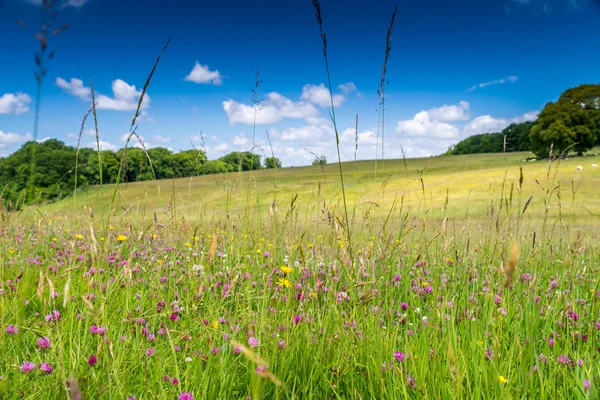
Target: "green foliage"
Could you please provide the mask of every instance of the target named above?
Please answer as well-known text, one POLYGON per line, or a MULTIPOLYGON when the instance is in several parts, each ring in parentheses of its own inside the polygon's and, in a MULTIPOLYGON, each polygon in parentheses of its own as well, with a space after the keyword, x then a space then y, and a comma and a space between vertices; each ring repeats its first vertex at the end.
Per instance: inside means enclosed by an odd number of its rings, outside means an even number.
MULTIPOLYGON (((17 203, 20 198, 24 198, 24 190, 28 188, 28 184, 31 183, 29 198, 36 202, 48 199, 62 198, 72 193, 74 183, 75 149, 54 138, 41 143, 34 141, 27 142, 17 151, 10 156, 2 160, 2 168, 0 168, 0 185, 4 190, 2 197, 5 201, 12 203, 13 207, 18 207, 17 203), (36 152, 36 163, 32 176, 30 169, 32 154, 36 152)), ((88 180, 80 170, 78 180, 84 186, 88 180)))
POLYGON ((530 151, 530 132, 533 122, 524 122, 517 124, 512 124, 499 133, 491 133, 474 135, 467 138, 450 148, 446 154, 450 155, 490 153, 504 152, 504 138, 506 135, 506 152, 530 151))
POLYGON ((228 154, 224 156, 219 159, 230 166, 230 171, 242 171, 259 170, 263 168, 260 161, 261 157, 260 155, 254 154, 248 151, 244 152, 239 152, 235 151, 228 154))
MULTIPOLYGON (((18 208, 24 203, 23 198, 35 203, 43 201, 60 199, 72 195, 75 185, 75 166, 77 149, 54 139, 39 143, 33 141, 25 143, 22 148, 5 158, 0 158, 0 187, 1 199, 12 208, 18 208), (26 196, 31 174, 31 155, 35 149, 36 161, 32 179, 34 192, 26 196)), ((145 153, 143 149, 131 148, 126 150, 122 149, 117 152, 106 150, 99 153, 102 160, 102 181, 107 184, 116 182, 121 161, 124 156, 122 177, 123 181, 132 182, 156 179, 168 179, 216 173, 229 172, 233 170, 231 166, 221 161, 208 161, 204 151, 195 149, 183 151, 175 154, 170 150, 163 148, 152 148, 145 153)), ((88 148, 79 149, 78 181, 77 190, 100 183, 98 167, 98 152, 88 148)))
POLYGON ((312 164, 314 166, 319 165, 323 165, 327 164, 327 160, 325 156, 319 156, 321 157, 316 157, 312 164))
POLYGON ((265 168, 269 169, 278 168, 282 168, 282 165, 280 160, 276 157, 268 157, 266 158, 265 159, 265 168))
POLYGON ((559 154, 570 148, 580 154, 600 143, 600 85, 580 85, 580 86, 566 90, 555 103, 550 102, 544 107, 531 131, 531 149, 538 157, 548 157, 552 145, 554 154, 559 154))

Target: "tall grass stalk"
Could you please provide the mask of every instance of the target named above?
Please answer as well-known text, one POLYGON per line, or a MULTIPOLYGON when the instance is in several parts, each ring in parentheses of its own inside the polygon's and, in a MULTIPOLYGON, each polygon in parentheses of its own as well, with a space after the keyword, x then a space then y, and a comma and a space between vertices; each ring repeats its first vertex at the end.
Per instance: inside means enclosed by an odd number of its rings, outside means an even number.
POLYGON ((98 169, 100 189, 101 190, 103 186, 103 180, 102 157, 102 151, 100 143, 97 114, 96 109, 95 94, 92 77, 90 80, 90 87, 92 98, 92 107, 94 119, 94 125, 95 135, 97 147, 98 165, 98 169))
POLYGON ((381 128, 382 146, 381 150, 382 162, 382 170, 384 167, 384 161, 385 157, 384 153, 385 145, 385 89, 389 82, 386 79, 388 58, 391 52, 391 45, 393 29, 398 6, 396 4, 387 32, 384 60, 382 68, 379 87, 377 91, 379 103, 379 111, 381 115, 381 128))
POLYGON ((87 118, 92 111, 91 107, 85 114, 82 121, 78 138, 76 153, 75 167, 74 188, 73 196, 74 200, 74 205, 77 206, 77 191, 78 177, 79 157, 80 145, 81 139, 87 118))
POLYGON ((339 135, 337 125, 333 95, 333 90, 331 82, 331 76, 329 66, 329 62, 327 54, 327 42, 326 35, 323 29, 323 22, 321 14, 321 9, 318 0, 313 0, 312 3, 315 9, 317 22, 320 30, 320 36, 322 40, 322 50, 325 62, 331 107, 331 111, 330 116, 334 127, 340 179, 344 210, 346 237, 347 235, 349 253, 352 266, 354 263, 354 258, 352 246, 351 232, 351 228, 349 219, 343 170, 341 159, 339 135))
POLYGON ((139 117, 144 97, 160 60, 162 56, 170 44, 171 38, 169 38, 161 51, 154 64, 150 73, 147 78, 138 101, 136 111, 130 125, 125 146, 123 150, 123 155, 120 163, 114 188, 109 208, 106 224, 107 227, 109 224, 119 185, 121 180, 121 175, 126 157, 128 145, 133 135, 137 136, 136 131, 136 122, 139 117))

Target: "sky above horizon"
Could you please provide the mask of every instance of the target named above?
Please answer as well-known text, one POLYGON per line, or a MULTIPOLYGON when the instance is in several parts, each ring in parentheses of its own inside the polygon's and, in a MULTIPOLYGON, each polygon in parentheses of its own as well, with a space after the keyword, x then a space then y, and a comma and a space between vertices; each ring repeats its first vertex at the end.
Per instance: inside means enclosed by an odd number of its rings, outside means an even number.
MULTIPOLYGON (((280 157, 284 166, 310 165, 316 153, 336 161, 335 136, 329 116, 330 106, 326 72, 314 10, 310 0, 284 2, 271 0, 217 2, 209 4, 187 0, 164 2, 145 0, 144 5, 128 0, 57 0, 57 25, 70 24, 68 31, 50 39, 50 48, 57 49, 43 84, 38 141, 53 137, 76 146, 83 116, 91 105, 90 78, 94 81, 101 143, 104 150, 122 148, 140 92, 158 54, 168 38, 172 39, 150 84, 138 129, 147 147, 164 147, 176 151, 203 147, 211 160, 236 150, 252 149, 254 112, 252 94, 257 67, 261 78, 255 138, 258 153, 280 157)), ((499 131, 511 123, 534 119, 547 102, 556 100, 562 91, 582 83, 600 83, 600 0, 431 0, 413 1, 321 0, 321 5, 343 161, 355 159, 355 115, 359 114, 358 159, 375 159, 378 142, 378 87, 384 55, 386 33, 394 7, 399 5, 388 64, 385 115, 385 158, 400 158, 403 150, 408 158, 443 154, 449 146, 473 134, 499 131)), ((34 55, 39 46, 34 35, 41 19, 41 0, 0 0, 0 131, 0 158, 16 150, 32 137, 36 89, 34 55), (20 27, 15 20, 21 20, 28 26, 20 27)), ((93 120, 89 118, 81 138, 81 146, 96 147, 93 120)))

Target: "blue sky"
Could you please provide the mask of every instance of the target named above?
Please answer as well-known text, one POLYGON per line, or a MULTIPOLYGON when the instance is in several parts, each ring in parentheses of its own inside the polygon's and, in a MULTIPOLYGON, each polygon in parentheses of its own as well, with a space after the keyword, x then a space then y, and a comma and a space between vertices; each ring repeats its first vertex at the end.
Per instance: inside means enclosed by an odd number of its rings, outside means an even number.
MULTIPOLYGON (((328 116, 326 74, 314 11, 310 1, 231 1, 210 3, 185 0, 136 2, 129 0, 57 0, 57 26, 68 22, 72 28, 51 39, 50 47, 57 50, 44 83, 39 139, 53 137, 75 145, 82 117, 91 104, 89 82, 92 77, 97 97, 100 135, 105 149, 121 148, 142 86, 166 39, 173 38, 151 82, 138 131, 148 146, 162 146, 177 151, 199 145, 202 130, 209 159, 213 159, 234 150, 249 150, 252 146, 252 90, 256 68, 260 69, 262 104, 257 116, 256 143, 266 154, 271 155, 265 132, 269 131, 275 155, 282 159, 284 166, 309 164, 313 157, 307 149, 335 161, 335 139, 328 116)), ((356 1, 322 0, 321 5, 326 30, 343 159, 354 159, 354 115, 359 114, 359 159, 375 159, 377 143, 377 90, 384 53, 386 31, 395 4, 399 5, 388 68, 385 125, 385 158, 400 157, 402 145, 409 158, 441 154, 451 145, 471 134, 498 131, 512 122, 533 119, 546 102, 555 100, 563 90, 581 83, 600 83, 600 2, 596 0, 488 0, 356 1)), ((41 18, 41 0, 0 0, 0 131, 0 156, 9 154, 32 137, 35 87, 33 53, 39 47, 33 34, 41 18), (15 22, 18 18, 28 25, 24 29, 15 22)), ((95 140, 88 130, 94 127, 89 121, 82 137, 82 146, 92 146, 95 140)))

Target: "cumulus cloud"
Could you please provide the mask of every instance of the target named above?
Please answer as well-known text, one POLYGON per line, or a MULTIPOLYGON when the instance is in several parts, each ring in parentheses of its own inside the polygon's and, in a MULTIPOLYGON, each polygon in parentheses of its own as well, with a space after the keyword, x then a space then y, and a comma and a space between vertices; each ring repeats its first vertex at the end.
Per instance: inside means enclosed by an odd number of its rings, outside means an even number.
MULTIPOLYGON (((80 8, 87 4, 90 0, 66 0, 62 2, 59 2, 63 8, 66 7, 80 8)), ((43 0, 26 0, 27 2, 32 4, 35 5, 40 6, 43 4, 43 0)))
MULTIPOLYGON (((368 146, 377 144, 377 136, 375 132, 368 130, 370 131, 358 132, 358 146, 364 145, 368 146)), ((356 145, 356 129, 350 128, 346 128, 340 135, 340 143, 347 144, 356 145)))
MULTIPOLYGON (((101 151, 108 150, 115 151, 119 150, 117 146, 108 142, 100 140, 98 143, 101 151)), ((94 142, 90 142, 84 147, 95 149, 97 149, 98 145, 95 141, 94 142)))
MULTIPOLYGON (((331 106, 331 101, 330 92, 328 88, 323 84, 318 85, 306 84, 302 90, 301 99, 306 101, 317 105, 324 108, 331 106)), ((333 97, 333 103, 335 107, 340 106, 346 99, 345 97, 339 94, 335 94, 333 97)))
POLYGON ((479 116, 468 123, 463 129, 463 133, 464 137, 478 134, 499 132, 508 126, 513 123, 521 123, 527 121, 533 121, 536 119, 539 112, 533 111, 514 118, 495 118, 490 115, 479 116))
POLYGON ((421 111, 414 116, 411 120, 398 121, 395 131, 409 138, 419 138, 440 139, 455 138, 459 136, 460 130, 456 127, 447 123, 431 119, 427 111, 421 111))
MULTIPOLYGON (((142 89, 138 90, 135 85, 131 85, 121 79, 117 79, 113 81, 111 86, 113 94, 112 98, 97 92, 95 97, 96 103, 96 108, 100 110, 133 111, 137 109, 139 98, 142 93, 142 89)), ((91 101, 91 89, 83 84, 82 80, 76 78, 72 78, 68 81, 60 77, 56 78, 56 85, 68 93, 87 101, 91 101)), ((141 106, 142 110, 149 108, 151 97, 146 93, 141 106)))
POLYGON ((471 112, 469 103, 465 101, 461 101, 458 105, 444 105, 438 108, 434 108, 427 111, 428 115, 431 120, 444 121, 453 121, 466 120, 470 119, 471 112))
POLYGON ((24 93, 18 92, 14 94, 10 93, 3 94, 0 98, 0 114, 12 114, 16 115, 24 113, 29 110, 29 105, 31 101, 31 97, 24 93))
POLYGON ((469 91, 473 91, 479 88, 482 88, 493 85, 509 83, 513 83, 517 81, 519 77, 515 76, 508 76, 508 77, 491 81, 487 82, 485 82, 474 85, 467 89, 469 91))
POLYGON ((291 141, 307 143, 311 143, 327 141, 329 139, 333 138, 334 132, 333 128, 327 125, 307 125, 309 126, 297 127, 291 127, 287 128, 282 131, 275 129, 271 131, 272 136, 280 140, 287 141, 291 141))
POLYGON ((212 71, 209 69, 208 65, 203 65, 196 61, 195 65, 192 70, 183 80, 193 82, 199 84, 205 84, 222 85, 222 77, 218 70, 212 71))
POLYGON ((160 135, 154 135, 152 138, 153 141, 157 143, 160 143, 164 144, 169 143, 172 141, 172 138, 166 137, 164 137, 160 135))
POLYGON ((32 139, 32 136, 28 133, 24 135, 21 135, 14 133, 0 131, 0 148, 4 148, 10 145, 21 143, 25 142, 32 139))
MULTIPOLYGON (((303 101, 295 102, 275 92, 268 93, 266 100, 261 103, 260 108, 256 115, 256 125, 272 124, 280 121, 284 118, 302 118, 315 117, 319 115, 319 111, 312 105, 303 101)), ((223 107, 229 119, 230 124, 240 123, 250 125, 254 124, 254 106, 236 102, 230 99, 223 102, 223 107)))
POLYGON ((348 82, 343 84, 338 85, 338 89, 340 90, 346 95, 353 92, 357 90, 357 89, 354 83, 352 82, 348 82))
POLYGON ((468 119, 470 115, 470 106, 468 102, 463 101, 456 105, 445 105, 439 108, 434 108, 426 111, 424 110, 416 114, 412 119, 398 121, 395 131, 408 138, 450 139, 458 137, 461 131, 455 126, 446 122, 449 121, 455 121, 468 119))

